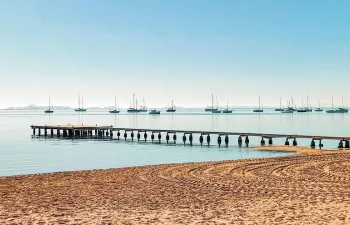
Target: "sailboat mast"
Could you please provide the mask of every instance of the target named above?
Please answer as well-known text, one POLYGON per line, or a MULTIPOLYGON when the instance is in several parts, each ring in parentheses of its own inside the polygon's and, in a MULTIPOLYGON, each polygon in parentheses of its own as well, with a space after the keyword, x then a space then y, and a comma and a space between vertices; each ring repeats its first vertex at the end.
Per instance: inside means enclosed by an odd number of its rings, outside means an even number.
POLYGON ((172 102, 172 109, 174 109, 173 99, 172 102))
POLYGON ((116 109, 116 95, 115 97, 115 111, 116 109))
POLYGON ((280 110, 281 108, 281 96, 280 98, 280 110))
POLYGON ((261 108, 260 101, 260 95, 259 98, 259 110, 261 108))
POLYGON ((332 110, 334 108, 333 101, 333 95, 332 98, 332 110))
POLYGON ((83 110, 84 106, 84 98, 82 96, 82 103, 81 107, 83 110))
POLYGON ((49 96, 49 110, 51 110, 51 100, 49 96))
POLYGON ((342 108, 344 108, 343 103, 343 95, 342 98, 342 108))
POLYGON ((214 97, 212 93, 212 111, 214 107, 214 97))
POLYGON ((78 97, 78 107, 80 110, 80 94, 78 97))
POLYGON ((135 108, 135 103, 134 96, 134 92, 133 94, 133 108, 135 108))

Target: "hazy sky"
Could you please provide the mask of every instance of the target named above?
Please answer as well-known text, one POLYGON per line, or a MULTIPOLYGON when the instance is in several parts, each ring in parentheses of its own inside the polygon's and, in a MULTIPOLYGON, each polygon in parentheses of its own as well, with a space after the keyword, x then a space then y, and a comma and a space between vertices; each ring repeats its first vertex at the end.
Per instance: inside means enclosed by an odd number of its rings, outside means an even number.
POLYGON ((46 105, 50 95, 54 105, 76 106, 78 93, 84 96, 87 107, 113 105, 115 94, 120 106, 128 107, 133 92, 140 98, 145 98, 148 107, 166 106, 173 98, 178 106, 205 106, 211 104, 211 93, 215 94, 223 106, 227 99, 231 106, 258 105, 258 96, 261 95, 262 105, 279 105, 280 96, 286 99, 293 95, 298 104, 303 96, 309 95, 315 105, 319 97, 324 104, 331 104, 332 94, 336 104, 341 104, 342 95, 346 104, 350 106, 350 1, 294 0, 254 0, 216 0, 128 0, 122 1, 108 0, 0 0, 0 107, 27 105, 31 103, 39 105, 46 105))

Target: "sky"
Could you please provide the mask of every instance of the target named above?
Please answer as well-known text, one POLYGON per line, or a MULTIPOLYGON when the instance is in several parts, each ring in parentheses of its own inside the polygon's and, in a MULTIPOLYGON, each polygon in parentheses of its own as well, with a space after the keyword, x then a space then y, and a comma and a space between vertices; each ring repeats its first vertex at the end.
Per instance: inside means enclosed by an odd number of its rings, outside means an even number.
POLYGON ((173 99, 176 105, 186 107, 204 107, 211 104, 211 94, 217 96, 220 105, 245 106, 257 106, 260 95, 262 106, 278 106, 281 97, 284 104, 292 96, 299 106, 308 95, 313 105, 317 105, 318 97, 323 105, 331 105, 332 95, 336 106, 344 95, 344 104, 350 105, 350 1, 312 0, 205 0, 98 0, 0 0, 0 108, 33 104, 46 106, 50 95, 53 105, 76 106, 78 95, 83 96, 87 107, 114 105, 114 95, 120 107, 128 107, 133 93, 140 99, 144 98, 148 107, 164 107, 173 99))

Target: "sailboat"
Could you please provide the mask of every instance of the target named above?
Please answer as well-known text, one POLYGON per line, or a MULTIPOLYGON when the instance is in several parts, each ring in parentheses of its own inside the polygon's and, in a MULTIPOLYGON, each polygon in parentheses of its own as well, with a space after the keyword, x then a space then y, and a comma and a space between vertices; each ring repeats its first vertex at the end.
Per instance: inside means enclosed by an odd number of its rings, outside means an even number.
POLYGON ((160 111, 155 109, 152 110, 151 111, 150 109, 149 114, 156 115, 160 114, 160 111))
POLYGON ((257 109, 255 109, 252 111, 257 113, 260 112, 258 113, 265 111, 261 108, 260 101, 260 95, 259 98, 259 108, 257 109))
POLYGON ((110 110, 109 113, 114 113, 115 114, 120 112, 120 110, 117 110, 116 103, 116 95, 115 97, 115 109, 114 110, 110 110))
POLYGON ((136 101, 136 105, 135 102, 135 97, 133 92, 133 97, 132 106, 130 101, 130 108, 128 109, 127 110, 128 113, 136 113, 140 112, 137 108, 137 99, 136 101))
POLYGON ((333 95, 332 97, 332 110, 328 110, 325 112, 330 113, 348 113, 348 109, 343 108, 343 96, 342 99, 342 107, 334 110, 333 107, 333 95))
POLYGON ((297 112, 306 112, 308 111, 304 108, 303 101, 303 97, 302 100, 302 108, 298 109, 297 112))
POLYGON ((305 107, 306 112, 312 112, 311 104, 310 103, 308 95, 307 97, 307 107, 305 107))
POLYGON ((315 112, 322 112, 323 110, 321 107, 320 101, 318 97, 318 99, 319 107, 315 109, 315 112))
POLYGON ((49 96, 49 107, 46 111, 45 109, 45 113, 53 113, 54 112, 52 108, 51 107, 51 100, 49 96))
POLYGON ((84 106, 84 101, 82 100, 84 100, 82 96, 81 101, 81 105, 80 102, 80 95, 78 98, 78 108, 75 109, 76 112, 84 112, 88 110, 82 106, 84 106))
POLYGON ((281 112, 284 111, 284 108, 282 108, 281 99, 280 97, 280 107, 275 109, 275 111, 281 112))
POLYGON ((215 109, 214 106, 214 96, 212 93, 212 104, 211 108, 207 108, 209 107, 205 108, 206 113, 207 112, 217 111, 218 110, 217 106, 215 109))
POLYGON ((227 105, 226 109, 225 109, 221 112, 226 113, 232 113, 233 109, 229 109, 228 106, 228 102, 227 100, 227 105))
POLYGON ((222 111, 218 109, 218 105, 219 105, 218 103, 218 99, 216 97, 215 107, 216 108, 212 110, 212 113, 221 113, 222 111))
POLYGON ((169 108, 165 111, 168 112, 176 112, 176 110, 172 99, 172 104, 171 108, 169 108))
POLYGON ((141 108, 137 111, 142 112, 147 112, 148 111, 144 100, 143 98, 143 105, 139 107, 141 108))

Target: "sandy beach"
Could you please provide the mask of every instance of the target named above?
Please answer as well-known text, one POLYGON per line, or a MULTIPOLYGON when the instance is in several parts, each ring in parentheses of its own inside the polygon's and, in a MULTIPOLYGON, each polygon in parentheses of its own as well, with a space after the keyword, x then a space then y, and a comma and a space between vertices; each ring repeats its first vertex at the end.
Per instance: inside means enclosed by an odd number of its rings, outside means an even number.
POLYGON ((284 157, 230 161, 177 164, 101 170, 70 172, 4 177, 0 177, 0 224, 32 223, 37 224, 140 224, 287 224, 350 224, 350 153, 338 153, 336 154, 318 154, 304 155, 300 154, 284 157))

